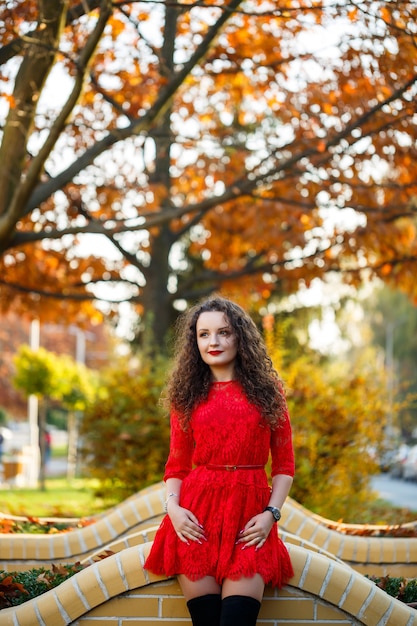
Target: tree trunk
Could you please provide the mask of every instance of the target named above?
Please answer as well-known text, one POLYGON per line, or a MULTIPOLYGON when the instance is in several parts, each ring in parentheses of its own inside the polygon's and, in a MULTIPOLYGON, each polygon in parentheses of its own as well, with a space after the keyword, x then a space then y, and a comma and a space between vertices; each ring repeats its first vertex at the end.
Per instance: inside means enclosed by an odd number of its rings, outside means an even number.
POLYGON ((40 459, 39 484, 39 488, 42 492, 46 490, 46 423, 47 405, 47 401, 45 398, 41 403, 39 412, 38 417, 39 437, 40 459))
MULTIPOLYGON (((150 329, 150 339, 144 338, 145 343, 154 343, 165 352, 167 333, 176 316, 172 303, 173 298, 169 290, 170 262, 169 256, 173 244, 177 240, 177 236, 171 229, 168 223, 161 226, 156 234, 151 233, 151 259, 149 267, 144 268, 146 283, 143 289, 143 302, 145 311, 150 312, 149 317, 144 320, 146 327, 150 329)), ((162 211, 172 209, 171 198, 171 177, 170 173, 172 141, 171 122, 172 107, 168 107, 148 136, 153 138, 155 149, 155 168, 149 177, 149 182, 157 188, 164 187, 162 211)), ((166 6, 166 15, 164 31, 164 43, 162 49, 162 60, 161 65, 168 80, 174 70, 174 54, 178 15, 181 8, 174 6, 166 6)))
POLYGON ((67 464, 67 479, 70 481, 74 479, 76 475, 77 465, 77 461, 78 423, 78 412, 74 411, 70 411, 68 415, 68 441, 67 464))
POLYGON ((7 121, 4 128, 4 134, 0 147, 0 161, 2 165, 0 172, 0 187, 3 191, 0 198, 0 238, 7 243, 8 235, 13 233, 17 219, 24 211, 24 206, 30 193, 29 188, 25 196, 19 197, 19 202, 15 204, 15 197, 21 186, 22 165, 27 156, 27 143, 31 131, 39 97, 47 77, 53 65, 60 33, 66 16, 67 2, 63 0, 43 0, 40 5, 38 26, 33 36, 28 38, 23 45, 24 49, 23 59, 16 77, 14 95, 15 105, 10 108, 7 121))

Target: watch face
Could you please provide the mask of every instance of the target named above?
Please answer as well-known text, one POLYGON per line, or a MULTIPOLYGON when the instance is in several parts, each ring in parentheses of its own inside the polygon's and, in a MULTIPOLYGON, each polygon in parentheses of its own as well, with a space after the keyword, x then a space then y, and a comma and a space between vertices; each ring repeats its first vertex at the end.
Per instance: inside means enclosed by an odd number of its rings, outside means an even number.
POLYGON ((272 512, 275 520, 278 521, 279 521, 281 517, 281 513, 280 513, 279 509, 275 508, 274 509, 272 512))
POLYGON ((267 507, 266 510, 269 510, 272 514, 276 522, 280 520, 281 518, 281 513, 279 509, 275 507, 267 507))

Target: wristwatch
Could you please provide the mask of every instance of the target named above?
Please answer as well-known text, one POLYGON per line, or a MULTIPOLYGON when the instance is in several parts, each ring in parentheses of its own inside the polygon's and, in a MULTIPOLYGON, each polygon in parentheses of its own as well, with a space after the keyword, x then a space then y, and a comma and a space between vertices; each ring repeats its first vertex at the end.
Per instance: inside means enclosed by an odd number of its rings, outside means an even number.
POLYGON ((267 511, 271 512, 273 516, 275 522, 278 522, 281 518, 281 510, 276 507, 271 506, 267 506, 264 510, 264 512, 267 511))

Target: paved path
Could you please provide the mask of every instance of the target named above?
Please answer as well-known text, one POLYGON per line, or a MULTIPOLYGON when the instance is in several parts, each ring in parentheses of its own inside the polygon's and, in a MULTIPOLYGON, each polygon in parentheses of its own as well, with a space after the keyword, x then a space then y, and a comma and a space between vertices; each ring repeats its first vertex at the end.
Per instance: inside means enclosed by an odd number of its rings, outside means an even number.
POLYGON ((380 474, 373 477, 371 483, 373 489, 379 494, 381 498, 389 502, 393 505, 397 507, 407 508, 417 513, 417 482, 406 481, 398 478, 393 478, 388 474, 380 474))
POLYGON ((66 458, 51 458, 47 466, 46 471, 46 477, 55 477, 66 476, 67 468, 67 462, 66 458))

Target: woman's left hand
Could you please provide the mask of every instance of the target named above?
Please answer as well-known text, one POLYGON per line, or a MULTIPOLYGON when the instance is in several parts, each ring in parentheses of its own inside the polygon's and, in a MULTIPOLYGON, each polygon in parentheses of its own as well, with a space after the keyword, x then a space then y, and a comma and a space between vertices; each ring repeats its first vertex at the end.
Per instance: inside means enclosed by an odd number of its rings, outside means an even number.
POLYGON ((256 551, 263 546, 271 530, 275 523, 270 511, 266 511, 255 516, 246 524, 244 528, 239 534, 238 540, 235 542, 238 544, 243 543, 242 549, 252 546, 255 546, 256 551))

